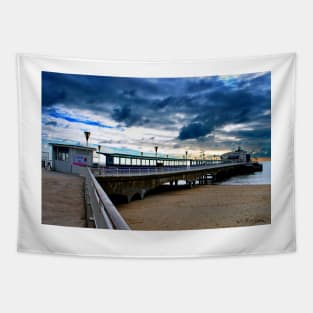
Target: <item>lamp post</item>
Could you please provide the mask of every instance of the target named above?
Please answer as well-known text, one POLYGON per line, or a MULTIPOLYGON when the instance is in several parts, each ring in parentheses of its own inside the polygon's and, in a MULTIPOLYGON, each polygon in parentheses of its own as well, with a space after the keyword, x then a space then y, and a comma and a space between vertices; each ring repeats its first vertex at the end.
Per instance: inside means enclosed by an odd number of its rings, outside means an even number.
POLYGON ((100 166, 100 157, 101 145, 98 145, 98 166, 100 166))
POLYGON ((188 167, 187 163, 187 159, 188 151, 185 151, 186 159, 186 167, 188 167))
POLYGON ((142 166, 142 162, 143 152, 140 152, 141 156, 140 162, 140 166, 142 166))
POLYGON ((85 131, 84 134, 85 134, 86 142, 87 148, 88 146, 88 141, 90 136, 90 132, 89 131, 85 131))
POLYGON ((157 164, 157 158, 158 146, 155 146, 154 149, 155 149, 156 159, 156 166, 157 164))

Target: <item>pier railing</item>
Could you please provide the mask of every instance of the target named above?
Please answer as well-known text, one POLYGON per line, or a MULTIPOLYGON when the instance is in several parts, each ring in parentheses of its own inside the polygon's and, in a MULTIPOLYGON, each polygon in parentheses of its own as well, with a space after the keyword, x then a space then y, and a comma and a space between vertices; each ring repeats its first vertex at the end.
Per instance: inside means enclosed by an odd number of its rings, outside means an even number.
POLYGON ((88 204, 89 210, 87 210, 89 217, 94 221, 96 228, 116 229, 129 230, 130 228, 118 211, 105 192, 94 176, 90 168, 85 168, 86 170, 85 180, 86 188, 86 193, 88 204))
POLYGON ((168 167, 143 167, 139 168, 127 167, 105 167, 93 168, 92 171, 96 176, 143 176, 157 174, 173 173, 190 172, 215 168, 245 164, 244 162, 220 162, 220 163, 208 165, 196 166, 190 166, 168 167))

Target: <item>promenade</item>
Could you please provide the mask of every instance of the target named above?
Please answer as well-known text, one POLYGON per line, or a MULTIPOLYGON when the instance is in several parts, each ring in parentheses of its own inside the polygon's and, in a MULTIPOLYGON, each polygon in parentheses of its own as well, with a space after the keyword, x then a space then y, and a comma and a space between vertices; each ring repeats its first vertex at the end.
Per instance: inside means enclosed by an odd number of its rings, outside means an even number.
POLYGON ((79 176, 74 175, 42 170, 42 223, 44 224, 64 226, 86 227, 86 215, 84 193, 84 178, 79 176))

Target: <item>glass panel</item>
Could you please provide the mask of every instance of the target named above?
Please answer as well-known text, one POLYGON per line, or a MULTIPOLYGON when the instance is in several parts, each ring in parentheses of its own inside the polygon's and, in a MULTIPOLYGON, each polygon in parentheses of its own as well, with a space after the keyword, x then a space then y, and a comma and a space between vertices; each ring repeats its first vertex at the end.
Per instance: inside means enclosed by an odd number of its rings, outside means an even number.
POLYGON ((63 147, 57 147, 57 152, 56 159, 60 161, 68 161, 69 159, 69 148, 63 147))

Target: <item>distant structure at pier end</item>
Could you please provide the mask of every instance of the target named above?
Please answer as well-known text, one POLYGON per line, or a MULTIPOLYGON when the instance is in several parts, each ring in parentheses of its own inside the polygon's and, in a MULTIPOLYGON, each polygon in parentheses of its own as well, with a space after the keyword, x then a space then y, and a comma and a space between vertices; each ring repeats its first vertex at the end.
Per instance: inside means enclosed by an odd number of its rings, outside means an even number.
POLYGON ((231 152, 226 153, 221 155, 221 160, 224 161, 243 162, 250 162, 251 160, 251 155, 245 150, 243 150, 239 145, 238 149, 235 150, 231 152))

